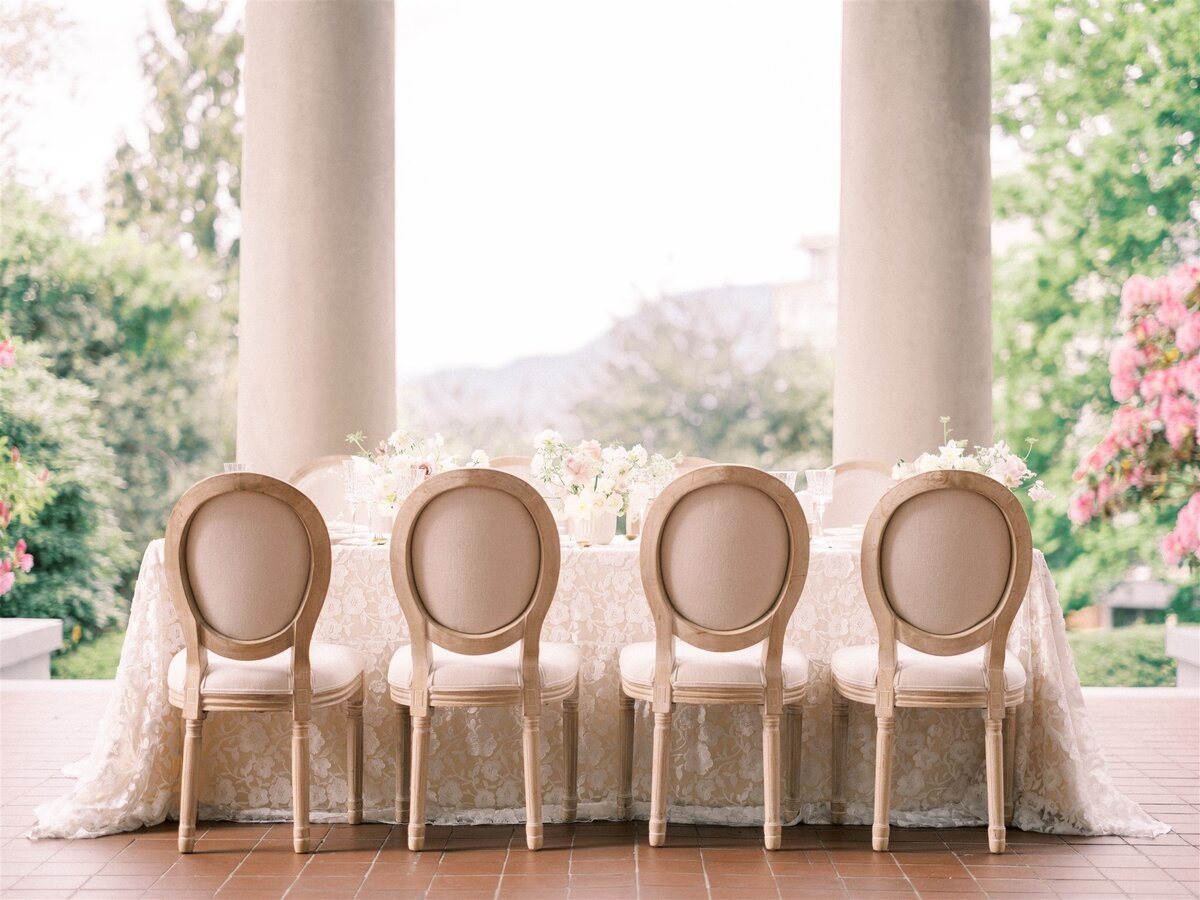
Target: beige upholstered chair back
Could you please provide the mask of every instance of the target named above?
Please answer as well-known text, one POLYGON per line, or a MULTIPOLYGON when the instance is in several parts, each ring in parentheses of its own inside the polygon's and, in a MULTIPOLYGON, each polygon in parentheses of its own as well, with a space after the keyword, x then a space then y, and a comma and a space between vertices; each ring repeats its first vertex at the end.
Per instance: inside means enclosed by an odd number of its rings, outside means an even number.
POLYGON ((891 469, 886 463, 871 461, 856 461, 839 464, 835 468, 833 499, 825 512, 823 523, 826 527, 842 527, 865 524, 879 500, 895 483, 891 477, 891 469))
POLYGON ((532 458, 525 456, 501 456, 490 459, 490 468, 516 476, 537 489, 546 487, 534 478, 531 471, 532 458))
POLYGON ((870 517, 863 545, 863 584, 884 644, 891 637, 924 652, 945 655, 961 654, 991 641, 1001 657, 1008 631, 1025 594, 1031 569, 1032 543, 1028 522, 1020 503, 1010 490, 985 475, 959 471, 935 471, 904 480, 887 492, 870 517))
POLYGON ((559 569, 559 536, 547 504, 530 485, 514 475, 483 468, 454 470, 427 479, 405 500, 395 521, 391 554, 393 581, 408 623, 415 653, 427 639, 456 652, 474 654, 495 652, 525 637, 537 643, 544 617, 555 592, 559 569))
POLYGON ((697 646, 714 650, 736 650, 760 642, 777 624, 780 639, 801 592, 807 572, 809 545, 808 529, 796 497, 781 481, 759 470, 742 466, 716 465, 698 468, 675 479, 654 502, 646 525, 641 552, 642 579, 660 637, 663 629, 697 646))
POLYGON ((200 482, 184 493, 172 512, 167 528, 166 553, 169 591, 184 630, 189 652, 205 647, 227 658, 260 660, 293 646, 306 648, 323 604, 329 580, 331 553, 328 533, 317 507, 296 487, 265 475, 250 473, 221 474, 200 482))
POLYGON ((343 463, 353 457, 347 454, 338 454, 319 457, 298 468, 288 480, 313 501, 327 522, 334 521, 343 511, 345 507, 346 486, 343 463))

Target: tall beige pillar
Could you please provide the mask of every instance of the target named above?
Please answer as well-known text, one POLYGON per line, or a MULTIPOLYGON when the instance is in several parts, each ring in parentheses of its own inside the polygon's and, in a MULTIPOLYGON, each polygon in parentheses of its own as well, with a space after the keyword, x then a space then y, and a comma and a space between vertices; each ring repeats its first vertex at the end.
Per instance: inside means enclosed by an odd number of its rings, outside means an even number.
POLYGON ((953 436, 983 445, 991 441, 990 84, 989 7, 987 0, 845 0, 843 22, 839 299, 834 404, 834 460, 875 459, 891 462, 936 448, 943 436, 939 416, 952 416, 953 436))
POLYGON ((345 435, 361 428, 372 441, 387 437, 395 423, 394 160, 394 10, 392 0, 247 0, 245 32, 245 120, 242 179, 242 221, 237 456, 257 470, 282 477, 315 456, 348 452, 345 435))

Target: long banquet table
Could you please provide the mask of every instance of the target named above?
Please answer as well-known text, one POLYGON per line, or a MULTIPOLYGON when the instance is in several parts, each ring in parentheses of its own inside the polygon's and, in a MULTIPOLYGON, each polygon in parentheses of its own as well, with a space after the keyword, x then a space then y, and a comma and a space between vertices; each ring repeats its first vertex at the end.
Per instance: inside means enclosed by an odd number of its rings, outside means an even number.
MULTIPOLYGON (((115 688, 90 756, 72 769, 79 782, 66 796, 39 807, 34 836, 90 836, 153 825, 177 814, 181 743, 181 715, 168 704, 166 674, 171 657, 182 645, 181 629, 166 591, 162 540, 151 542, 142 562, 115 688)), ((1008 643, 1029 674, 1025 703, 1016 712, 1015 825, 1021 829, 1066 833, 1153 835, 1169 830, 1116 789, 1087 716, 1052 578, 1041 553, 1035 553, 1031 583, 1008 643)), ((618 790, 618 652, 624 644, 653 638, 652 619, 640 584, 636 543, 619 538, 610 547, 564 547, 558 593, 545 623, 542 639, 576 644, 582 652, 579 765, 579 819, 614 817, 618 790)), ((386 681, 387 662, 408 633, 389 579, 389 547, 334 545, 332 580, 314 640, 351 644, 367 656, 364 751, 364 807, 367 820, 392 822, 397 724, 386 681)), ((830 656, 839 647, 876 640, 875 628, 861 586, 858 535, 839 536, 832 548, 813 547, 806 586, 787 634, 810 658, 810 680, 804 712, 800 807, 783 811, 793 821, 828 822, 831 787, 830 656)), ((760 716, 750 707, 680 707, 674 721, 669 819, 677 822, 751 824, 762 822, 760 716)), ((440 710, 435 715, 431 740, 428 813, 438 823, 516 823, 524 818, 519 716, 512 709, 440 710)), ((900 825, 954 826, 986 823, 982 722, 979 711, 898 710, 891 820, 900 825)), ((215 713, 205 720, 200 808, 202 818, 259 821, 290 819, 290 727, 286 714, 215 713)), ((336 707, 314 713, 311 800, 314 820, 341 818, 346 794, 344 716, 336 707)), ((875 721, 871 708, 851 703, 847 780, 848 822, 871 820, 875 721)), ((541 735, 546 820, 558 818, 564 790, 559 709, 546 707, 541 735)), ((648 812, 651 726, 648 711, 639 704, 635 753, 635 816, 648 812)))

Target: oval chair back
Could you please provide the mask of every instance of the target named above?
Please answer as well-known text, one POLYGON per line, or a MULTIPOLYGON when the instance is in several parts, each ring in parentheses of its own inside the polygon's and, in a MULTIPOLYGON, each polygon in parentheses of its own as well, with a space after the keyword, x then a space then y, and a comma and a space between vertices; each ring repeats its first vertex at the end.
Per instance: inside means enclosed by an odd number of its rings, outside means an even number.
POLYGON ((316 458, 298 468, 288 480, 314 502, 327 523, 336 520, 346 507, 346 487, 343 463, 353 458, 348 454, 336 454, 316 458))
POLYGON ((861 460, 841 463, 835 466, 833 498, 825 512, 823 522, 826 527, 842 527, 865 524, 881 497, 897 483, 891 478, 891 467, 884 462, 861 460))
POLYGON ((945 656, 963 654, 986 644, 990 691, 998 694, 999 709, 1003 710, 1004 662, 1008 633, 1028 587, 1032 560, 1032 540, 1028 520, 1017 498, 1007 487, 983 474, 960 471, 935 471, 907 478, 888 491, 870 516, 863 542, 862 569, 864 588, 880 636, 879 689, 894 684, 897 641, 924 653, 945 656))
POLYGON ((293 678, 296 707, 306 706, 310 691, 309 644, 326 596, 331 570, 331 547, 325 523, 314 503, 292 484, 258 473, 229 473, 205 479, 186 491, 173 509, 167 526, 165 555, 169 592, 183 630, 188 660, 184 712, 198 715, 200 679, 206 666, 205 649, 235 660, 259 660, 293 649, 293 678))
POLYGON ((673 480, 654 501, 647 521, 640 553, 641 580, 655 621, 656 642, 655 707, 670 699, 658 693, 670 691, 670 675, 674 666, 674 637, 706 650, 735 652, 765 640, 764 659, 768 695, 782 705, 781 659, 785 629, 802 592, 808 568, 809 532, 796 496, 778 478, 746 466, 716 465, 698 468, 673 480))
POLYGON ((456 653, 478 655, 496 652, 522 640, 522 681, 526 704, 540 705, 538 654, 542 625, 557 587, 560 557, 559 537, 551 512, 538 492, 517 476, 483 467, 445 472, 423 482, 406 499, 397 516, 392 535, 391 567, 394 586, 409 628, 413 656, 412 709, 427 709, 430 642, 456 653))

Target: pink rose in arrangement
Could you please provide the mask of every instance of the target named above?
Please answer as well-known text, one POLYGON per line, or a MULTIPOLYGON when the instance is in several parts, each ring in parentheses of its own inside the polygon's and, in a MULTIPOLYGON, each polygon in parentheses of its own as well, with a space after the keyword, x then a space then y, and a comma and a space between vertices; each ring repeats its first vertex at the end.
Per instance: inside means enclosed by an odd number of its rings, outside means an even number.
POLYGON ((1106 436, 1083 456, 1074 476, 1084 487, 1070 502, 1067 516, 1077 525, 1145 503, 1182 503, 1176 527, 1164 539, 1161 549, 1168 564, 1200 561, 1200 301, 1200 265, 1189 263, 1156 280, 1138 274, 1127 280, 1121 292, 1120 321, 1125 333, 1114 343, 1109 360, 1112 395, 1119 404, 1106 436))

